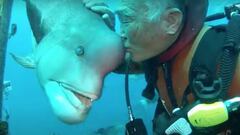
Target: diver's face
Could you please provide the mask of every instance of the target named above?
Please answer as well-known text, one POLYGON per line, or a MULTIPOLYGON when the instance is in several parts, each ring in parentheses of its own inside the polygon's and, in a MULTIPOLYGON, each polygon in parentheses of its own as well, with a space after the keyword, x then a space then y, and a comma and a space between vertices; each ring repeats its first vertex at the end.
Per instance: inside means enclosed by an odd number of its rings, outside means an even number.
POLYGON ((145 0, 122 0, 121 6, 119 8, 116 12, 119 17, 121 25, 121 34, 122 36, 125 40, 125 45, 126 51, 131 53, 133 61, 138 62, 143 61, 159 54, 166 50, 168 47, 165 42, 166 39, 167 41, 166 34, 163 29, 164 23, 162 20, 154 22, 149 21, 147 11, 148 11, 148 7, 144 3, 145 0))

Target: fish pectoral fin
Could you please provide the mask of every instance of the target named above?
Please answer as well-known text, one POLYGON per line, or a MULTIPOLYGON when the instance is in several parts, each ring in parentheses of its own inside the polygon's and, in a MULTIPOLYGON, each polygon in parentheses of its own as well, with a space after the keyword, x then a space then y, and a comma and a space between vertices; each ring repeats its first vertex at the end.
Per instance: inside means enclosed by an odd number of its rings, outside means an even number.
POLYGON ((11 53, 10 54, 15 61, 22 66, 26 68, 29 68, 34 69, 36 66, 34 59, 30 56, 23 57, 15 55, 16 54, 11 53))

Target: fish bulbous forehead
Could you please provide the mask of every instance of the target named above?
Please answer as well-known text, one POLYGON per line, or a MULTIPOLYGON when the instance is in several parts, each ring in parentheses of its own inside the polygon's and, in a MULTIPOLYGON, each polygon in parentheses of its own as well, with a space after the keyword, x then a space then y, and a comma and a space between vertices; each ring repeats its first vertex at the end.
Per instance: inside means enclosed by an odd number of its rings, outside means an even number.
MULTIPOLYGON (((57 28, 58 28, 58 25, 69 25, 73 26, 76 25, 89 28, 90 29, 89 25, 94 26, 97 24, 98 25, 103 25, 103 21, 100 16, 95 13, 94 13, 85 7, 83 5, 81 2, 77 2, 73 1, 75 2, 70 2, 65 6, 61 6, 58 8, 53 8, 52 11, 49 11, 46 16, 47 17, 43 16, 45 18, 42 18, 43 22, 45 22, 46 25, 51 23, 52 29, 57 28), (66 11, 64 12, 59 12, 59 10, 62 11, 66 11)), ((66 26, 65 27, 66 29, 66 26)))
POLYGON ((87 29, 90 31, 96 29, 96 27, 107 27, 100 16, 86 8, 80 0, 75 0, 70 2, 66 0, 65 1, 53 0, 40 0, 42 1, 36 0, 27 0, 27 10, 28 16, 31 26, 34 35, 38 44, 42 39, 42 38, 48 34, 52 31, 60 30, 65 31, 63 30, 68 30, 68 25, 69 27, 70 25, 69 30, 73 31, 77 29, 76 27, 81 27, 81 29, 87 29))

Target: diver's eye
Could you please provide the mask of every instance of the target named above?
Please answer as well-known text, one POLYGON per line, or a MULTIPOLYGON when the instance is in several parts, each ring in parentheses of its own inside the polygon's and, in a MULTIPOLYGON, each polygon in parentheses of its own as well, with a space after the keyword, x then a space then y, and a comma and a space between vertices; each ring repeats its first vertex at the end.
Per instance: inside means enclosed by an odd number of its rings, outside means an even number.
POLYGON ((84 54, 84 47, 82 46, 78 46, 75 50, 76 55, 79 56, 83 56, 84 54))

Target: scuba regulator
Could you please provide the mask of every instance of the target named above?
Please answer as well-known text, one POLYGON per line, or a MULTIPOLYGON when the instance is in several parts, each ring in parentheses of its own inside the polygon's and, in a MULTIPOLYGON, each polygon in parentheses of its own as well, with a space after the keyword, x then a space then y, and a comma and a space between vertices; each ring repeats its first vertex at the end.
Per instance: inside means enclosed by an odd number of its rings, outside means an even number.
POLYGON ((127 123, 125 127, 126 129, 126 135, 147 135, 147 130, 142 119, 136 119, 133 114, 131 105, 130 101, 129 92, 129 85, 128 80, 129 70, 130 56, 127 52, 127 58, 128 56, 126 69, 125 82, 125 89, 126 101, 129 117, 130 122, 127 123))
POLYGON ((202 103, 196 105, 187 112, 187 117, 192 126, 198 128, 204 128, 218 125, 223 123, 227 121, 232 113, 233 113, 240 110, 240 97, 237 97, 224 101, 220 101, 208 104, 202 103))
POLYGON ((190 135, 201 134, 218 134, 220 129, 226 126, 225 124, 231 119, 235 118, 232 118, 232 114, 236 115, 240 115, 240 97, 236 97, 223 102, 222 101, 206 104, 199 101, 184 107, 185 108, 179 108, 174 110, 172 115, 171 118, 167 118, 161 117, 163 119, 168 122, 159 123, 163 127, 157 127, 161 129, 158 131, 158 135, 169 135, 176 134, 187 135, 192 134, 190 135), (162 129, 160 128, 165 127, 162 129))

